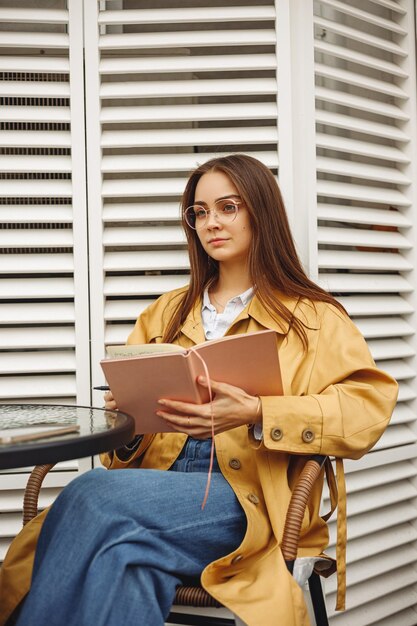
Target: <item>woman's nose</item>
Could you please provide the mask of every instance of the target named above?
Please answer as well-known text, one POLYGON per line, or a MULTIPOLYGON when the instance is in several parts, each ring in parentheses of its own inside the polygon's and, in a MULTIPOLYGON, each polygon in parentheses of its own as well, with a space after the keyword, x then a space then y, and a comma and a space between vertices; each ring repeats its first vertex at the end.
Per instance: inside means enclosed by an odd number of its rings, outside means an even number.
POLYGON ((207 216, 206 227, 209 228, 219 228, 220 223, 219 223, 216 212, 213 210, 209 210, 207 216))

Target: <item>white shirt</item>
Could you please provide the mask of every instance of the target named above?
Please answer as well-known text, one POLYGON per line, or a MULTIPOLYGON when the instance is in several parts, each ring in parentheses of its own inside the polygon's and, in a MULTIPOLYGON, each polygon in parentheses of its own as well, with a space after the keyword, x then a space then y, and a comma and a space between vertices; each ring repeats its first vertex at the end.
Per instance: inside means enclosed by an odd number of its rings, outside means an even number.
MULTIPOLYGON (((218 313, 216 309, 210 301, 207 288, 203 294, 202 317, 202 321, 206 339, 211 340, 223 337, 226 332, 236 318, 244 309, 253 297, 254 293, 253 286, 239 295, 234 297, 227 302, 222 313, 218 313)), ((255 439, 262 440, 262 424, 256 424, 254 430, 255 439)))
POLYGON ((202 321, 206 339, 211 340, 223 337, 226 332, 236 318, 244 309, 253 297, 254 293, 253 286, 241 294, 230 299, 226 304, 223 313, 218 313, 210 300, 207 288, 203 294, 202 317, 202 321))

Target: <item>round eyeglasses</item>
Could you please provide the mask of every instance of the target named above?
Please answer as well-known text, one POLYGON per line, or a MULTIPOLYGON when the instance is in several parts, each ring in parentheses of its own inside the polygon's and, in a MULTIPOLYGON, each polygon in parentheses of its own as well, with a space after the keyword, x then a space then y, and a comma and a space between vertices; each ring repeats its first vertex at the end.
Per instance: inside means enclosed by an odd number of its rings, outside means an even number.
POLYGON ((204 227, 208 220, 210 214, 213 214, 219 223, 223 224, 227 224, 232 222, 236 219, 241 201, 233 199, 220 199, 215 202, 215 209, 206 209, 204 206, 197 204, 190 206, 184 211, 184 218, 186 222, 192 229, 197 230, 204 227))

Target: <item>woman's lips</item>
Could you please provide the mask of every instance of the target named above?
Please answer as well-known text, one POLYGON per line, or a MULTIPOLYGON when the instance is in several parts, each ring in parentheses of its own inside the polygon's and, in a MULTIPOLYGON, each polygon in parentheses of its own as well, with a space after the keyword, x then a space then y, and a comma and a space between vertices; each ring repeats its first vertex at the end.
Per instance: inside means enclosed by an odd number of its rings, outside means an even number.
POLYGON ((217 247, 227 242, 227 239, 217 238, 209 240, 209 244, 214 246, 217 247))

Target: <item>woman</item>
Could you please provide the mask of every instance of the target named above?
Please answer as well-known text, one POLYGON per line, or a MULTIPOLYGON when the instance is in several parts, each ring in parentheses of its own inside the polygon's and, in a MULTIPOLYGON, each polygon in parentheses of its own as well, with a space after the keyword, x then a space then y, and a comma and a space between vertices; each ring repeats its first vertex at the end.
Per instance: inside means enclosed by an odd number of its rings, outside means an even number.
MULTIPOLYGON (((260 162, 243 154, 214 159, 196 169, 190 176, 182 199, 183 223, 187 235, 191 269, 190 286, 163 295, 140 316, 128 342, 174 342, 186 347, 220 336, 270 329, 276 330, 285 396, 257 398, 220 381, 211 381, 214 402, 201 405, 161 399, 159 413, 177 432, 138 437, 127 447, 102 456, 108 469, 126 468, 124 472, 89 471, 66 487, 47 515, 38 544, 31 589, 18 620, 19 625, 43 623, 46 615, 50 624, 104 625, 135 624, 163 625, 178 583, 199 577, 204 587, 250 626, 297 626, 309 624, 301 591, 286 569, 279 546, 291 490, 307 455, 314 453, 359 459, 379 439, 387 424, 396 401, 397 383, 375 367, 363 338, 337 301, 307 278, 297 257, 280 192, 273 174, 260 162), (204 511, 201 507, 210 457, 213 415, 216 454, 209 496, 204 511)), ((13 544, 3 570, 3 596, 18 601, 28 587, 27 570, 22 575, 22 558, 34 547, 44 513, 22 531, 13 544)), ((315 489, 304 520, 299 556, 319 555, 329 542, 326 524, 319 515, 321 484, 315 489)), ((105 397, 107 408, 116 408, 110 391, 105 397)), ((14 608, 9 600, 5 613, 14 608)))

